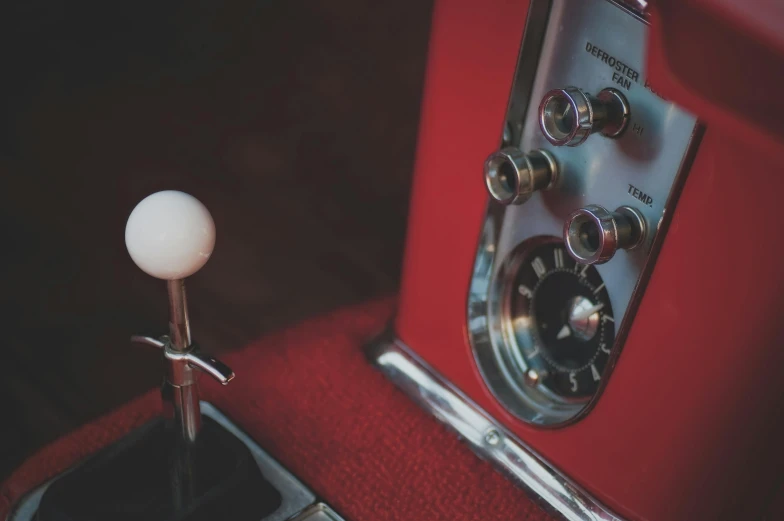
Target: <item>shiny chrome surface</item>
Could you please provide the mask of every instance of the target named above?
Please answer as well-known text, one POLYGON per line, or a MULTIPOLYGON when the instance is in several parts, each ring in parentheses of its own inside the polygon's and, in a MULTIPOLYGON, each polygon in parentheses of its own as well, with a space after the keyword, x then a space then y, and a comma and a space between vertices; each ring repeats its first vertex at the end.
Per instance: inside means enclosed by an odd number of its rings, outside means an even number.
POLYGON ((557 184, 558 169, 555 160, 549 152, 539 150, 535 150, 527 154, 514 147, 505 147, 489 156, 485 162, 484 167, 485 182, 489 194, 501 204, 521 204, 529 199, 536 190, 548 190, 557 184))
MULTIPOLYGON (((599 312, 602 308, 602 303, 595 304, 587 298, 582 296, 577 296, 572 300, 567 319, 567 323, 562 331, 566 331, 566 334, 572 334, 582 340, 588 340, 594 337, 598 329, 599 321, 599 312)), ((559 338, 562 334, 563 333, 559 333, 559 338)))
POLYGON ((602 264, 609 261, 619 249, 633 250, 643 243, 647 232, 647 226, 645 220, 637 210, 627 206, 621 207, 612 213, 600 205, 589 205, 574 212, 566 219, 563 232, 565 245, 568 252, 575 260, 583 264, 602 264))
POLYGON ((523 124, 526 118, 529 107, 528 101, 531 96, 539 58, 539 53, 548 23, 547 23, 551 7, 551 0, 539 0, 530 3, 520 51, 520 58, 512 87, 512 92, 508 103, 505 123, 501 138, 502 147, 509 145, 513 146, 519 143, 523 130, 523 124), (509 140, 504 140, 504 134, 510 136, 509 140))
POLYGON ((651 3, 647 0, 618 0, 619 4, 626 8, 627 8, 637 15, 644 18, 648 14, 648 10, 651 3))
POLYGON ((562 518, 571 521, 621 520, 589 494, 537 455, 521 441, 508 432, 495 420, 442 377, 429 367, 399 340, 388 335, 375 341, 368 347, 367 354, 379 369, 417 403, 440 421, 451 428, 483 459, 489 462, 517 484, 533 495, 545 508, 562 518))
POLYGON ((187 352, 178 351, 168 346, 164 353, 166 359, 176 362, 184 362, 193 369, 198 369, 211 376, 222 385, 226 385, 235 378, 235 373, 226 364, 215 358, 199 352, 196 346, 192 345, 187 352))
POLYGON ((613 88, 603 89, 595 98, 576 87, 567 87, 562 89, 554 89, 546 93, 539 106, 539 123, 541 131, 550 143, 556 146, 576 146, 582 144, 590 134, 599 131, 607 137, 617 137, 625 130, 630 116, 630 108, 623 94, 613 88))
POLYGON ((476 363, 491 393, 516 417, 539 426, 558 427, 577 420, 590 410, 611 375, 674 208, 687 169, 701 133, 695 117, 659 97, 647 88, 644 69, 647 24, 621 5, 605 0, 585 0, 580 2, 533 0, 505 122, 512 122, 518 150, 548 150, 558 163, 558 184, 549 191, 536 191, 524 204, 504 206, 490 199, 476 255, 467 304, 468 333, 476 363), (519 244, 536 237, 563 237, 564 223, 575 210, 591 205, 615 208, 634 206, 640 227, 647 230, 638 247, 618 250, 612 262, 595 266, 607 289, 615 320, 615 340, 597 392, 590 401, 577 404, 563 403, 543 392, 525 364, 510 362, 516 355, 504 339, 505 319, 503 296, 513 274, 508 273, 507 259, 519 244), (584 92, 595 93, 617 88, 631 109, 624 131, 614 139, 589 139, 580 147, 554 147, 542 133, 537 108, 548 92, 566 85, 579 85, 584 92))
MULTIPOLYGON (((223 385, 228 384, 235 376, 233 371, 226 365, 217 359, 200 353, 197 345, 191 344, 184 349, 178 349, 167 335, 158 339, 137 335, 133 335, 131 341, 160 349, 167 364, 167 376, 161 389, 165 416, 173 421, 177 438, 174 448, 176 453, 172 459, 171 479, 176 490, 181 490, 179 499, 182 504, 187 503, 192 498, 190 445, 196 440, 201 424, 201 414, 198 398, 198 376, 201 370, 223 385)), ((190 338, 189 328, 186 327, 187 335, 179 338, 190 338)), ((185 303, 184 297, 180 302, 185 303)))
POLYGON ((598 103, 596 99, 589 96, 576 87, 568 87, 564 89, 557 89, 549 91, 542 100, 539 109, 539 118, 541 130, 550 143, 557 146, 565 145, 570 146, 576 146, 584 142, 587 138, 606 118, 606 113, 602 110, 603 106, 598 103))
POLYGON ((163 339, 154 339, 156 338, 140 335, 133 335, 130 339, 132 343, 136 343, 146 345, 157 348, 163 350, 165 347, 169 337, 163 337, 163 339))
POLYGON ((170 317, 169 323, 170 335, 158 339, 142 336, 132 336, 130 341, 140 343, 161 349, 166 363, 166 377, 161 389, 165 415, 172 425, 175 438, 171 462, 170 477, 176 499, 182 507, 191 502, 193 495, 193 461, 190 453, 201 428, 201 413, 199 405, 198 378, 201 372, 205 372, 224 385, 234 378, 234 373, 230 368, 215 358, 200 354, 197 346, 192 343, 184 279, 167 280, 170 317))
POLYGON ((336 513, 328 506, 322 503, 318 503, 309 507, 304 511, 295 517, 292 521, 344 521, 344 519, 336 513))
POLYGON ((198 346, 192 343, 184 279, 167 280, 170 316, 170 336, 165 336, 159 339, 138 335, 131 336, 131 341, 155 347, 161 350, 166 361, 167 374, 162 392, 165 402, 166 414, 174 423, 183 440, 188 443, 193 443, 198 435, 201 423, 201 417, 199 409, 198 377, 201 372, 205 372, 223 385, 227 385, 235 376, 234 372, 225 364, 216 358, 200 353, 198 346))
MULTIPOLYGON (((201 412, 206 416, 214 420, 234 435, 248 447, 266 480, 270 482, 280 493, 282 497, 281 507, 262 521, 287 521, 307 507, 313 504, 316 498, 310 490, 263 450, 249 437, 212 405, 206 402, 201 402, 201 412)), ((33 521, 39 504, 44 493, 51 483, 61 476, 57 476, 48 482, 33 490, 16 504, 7 517, 7 521, 33 521)))
POLYGON ((184 279, 175 279, 173 280, 167 280, 167 290, 169 299, 170 329, 170 335, 174 349, 184 350, 188 348, 192 343, 188 310, 184 279))
POLYGON ((602 126, 601 133, 605 136, 613 138, 619 136, 626 130, 631 114, 631 109, 624 95, 618 90, 614 88, 605 88, 597 94, 597 98, 604 107, 607 112, 607 117, 602 126))
MULTIPOLYGON (((164 395, 170 398, 172 407, 168 409, 176 426, 176 430, 181 433, 183 439, 190 443, 195 441, 201 426, 201 419, 198 407, 199 400, 198 389, 195 385, 197 381, 197 376, 189 363, 181 358, 179 359, 169 359, 167 364, 168 374, 166 381, 170 389, 164 390, 164 395)), ((184 279, 167 280, 170 318, 169 325, 172 351, 186 352, 191 346, 191 335, 184 279)))
POLYGON ((532 335, 519 336, 515 334, 516 327, 508 305, 512 290, 509 289, 522 262, 527 256, 526 252, 543 243, 558 241, 558 237, 538 237, 529 242, 526 248, 515 255, 507 255, 499 267, 494 266, 495 245, 492 241, 494 228, 493 221, 488 219, 481 241, 480 251, 470 289, 468 321, 469 333, 478 367, 494 395, 509 412, 532 423, 545 427, 563 425, 578 415, 585 405, 585 400, 577 400, 555 395, 546 386, 540 385, 548 376, 548 367, 538 363, 532 363, 521 355, 524 351, 534 347, 535 340, 532 335))
POLYGON ((510 146, 513 141, 513 132, 512 125, 508 123, 504 127, 502 138, 502 147, 510 146))
POLYGON ((131 342, 143 344, 158 348, 163 351, 164 357, 168 360, 179 361, 185 361, 194 368, 199 369, 213 377, 217 381, 223 385, 226 385, 235 378, 235 373, 225 364, 216 358, 200 353, 197 344, 192 344, 190 348, 184 352, 173 348, 172 344, 167 336, 157 339, 150 337, 138 335, 131 336, 131 342))

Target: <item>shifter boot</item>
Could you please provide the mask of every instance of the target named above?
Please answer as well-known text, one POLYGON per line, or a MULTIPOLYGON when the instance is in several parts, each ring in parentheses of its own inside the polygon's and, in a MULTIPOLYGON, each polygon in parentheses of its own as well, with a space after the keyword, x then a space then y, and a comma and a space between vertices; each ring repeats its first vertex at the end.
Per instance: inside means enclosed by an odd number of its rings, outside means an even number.
POLYGON ((203 521, 223 519, 235 521, 259 521, 275 511, 281 504, 281 495, 262 475, 248 447, 210 418, 205 417, 202 430, 191 452, 193 471, 193 489, 191 499, 184 505, 176 505, 171 471, 174 436, 166 430, 163 420, 157 420, 140 428, 116 444, 105 449, 51 485, 44 494, 36 517, 37 521, 203 521))

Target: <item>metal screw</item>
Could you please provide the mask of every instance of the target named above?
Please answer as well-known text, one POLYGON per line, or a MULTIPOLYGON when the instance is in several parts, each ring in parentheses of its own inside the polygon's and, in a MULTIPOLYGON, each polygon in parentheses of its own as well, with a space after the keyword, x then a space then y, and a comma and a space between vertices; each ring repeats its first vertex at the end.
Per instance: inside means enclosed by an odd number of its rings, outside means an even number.
POLYGON ((501 436, 496 429, 489 429, 485 435, 485 442, 490 445, 494 446, 499 444, 501 440, 501 436))

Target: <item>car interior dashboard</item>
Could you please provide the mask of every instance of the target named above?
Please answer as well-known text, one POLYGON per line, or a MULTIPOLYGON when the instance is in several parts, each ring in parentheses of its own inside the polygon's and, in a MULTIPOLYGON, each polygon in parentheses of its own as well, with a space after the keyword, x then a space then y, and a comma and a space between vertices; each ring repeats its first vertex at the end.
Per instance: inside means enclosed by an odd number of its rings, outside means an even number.
POLYGON ((777 237, 783 177, 784 9, 762 0, 552 0, 395 2, 389 3, 254 0, 119 4, 45 1, 0 8, 6 76, 0 89, 0 177, 4 340, 0 345, 0 391, 8 404, 0 428, 0 519, 11 521, 501 521, 784 521, 784 326, 780 317, 784 280, 777 237))

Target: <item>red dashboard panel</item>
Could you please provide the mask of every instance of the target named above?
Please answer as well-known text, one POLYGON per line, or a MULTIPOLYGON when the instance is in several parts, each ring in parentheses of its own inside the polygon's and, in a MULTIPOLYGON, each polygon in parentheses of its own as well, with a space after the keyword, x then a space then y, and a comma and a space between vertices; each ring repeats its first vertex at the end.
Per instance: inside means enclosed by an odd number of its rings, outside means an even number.
MULTIPOLYGON (((784 187, 784 166, 774 153, 780 146, 770 139, 755 149, 722 126, 722 115, 705 118, 699 110, 716 110, 714 103, 688 103, 708 124, 649 283, 616 368, 595 408, 583 420, 564 428, 548 430, 528 426, 507 413, 490 394, 476 369, 466 332, 466 296, 487 198, 482 179, 482 162, 498 145, 528 8, 527 2, 492 1, 469 7, 467 3, 439 1, 435 6, 400 304, 395 326, 398 336, 442 374, 556 466, 625 518, 669 521, 703 519, 753 519, 760 516, 778 482, 783 461, 782 379, 784 324, 779 319, 784 280, 777 240, 779 194, 784 187)), ((658 87, 656 73, 667 73, 660 50, 653 49, 650 56, 652 82, 658 87)), ((679 90, 673 87, 665 94, 677 103, 679 90)), ((653 31, 655 46, 665 27, 653 31)), ((701 34, 694 34, 694 45, 702 45, 701 34)))
POLYGON ((718 126, 735 137, 772 153, 779 151, 784 140, 784 128, 780 123, 784 110, 784 99, 779 94, 784 77, 784 11, 776 2, 719 0, 704 0, 689 2, 677 0, 655 2, 648 58, 648 68, 657 91, 696 113, 707 123, 718 126))

